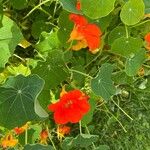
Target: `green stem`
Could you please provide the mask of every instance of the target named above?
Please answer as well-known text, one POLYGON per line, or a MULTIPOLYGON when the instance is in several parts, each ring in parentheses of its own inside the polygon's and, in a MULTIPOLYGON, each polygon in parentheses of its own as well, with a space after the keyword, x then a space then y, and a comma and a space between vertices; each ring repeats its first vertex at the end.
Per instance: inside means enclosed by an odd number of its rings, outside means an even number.
MULTIPOLYGON (((90 133, 88 127, 85 125, 86 130, 89 135, 90 135, 90 133)), ((94 143, 92 141, 93 148, 96 149, 96 147, 94 143)))
POLYGON ((82 124, 80 120, 79 122, 79 126, 80 136, 82 133, 82 124))
POLYGON ((25 145, 28 144, 28 129, 26 129, 25 132, 25 145))
POLYGON ((44 4, 45 4, 51 1, 52 0, 46 0, 42 2, 33 8, 23 19, 24 19, 31 15, 32 13, 33 12, 44 4))
POLYGON ((89 77, 87 78, 93 79, 93 77, 85 73, 81 72, 77 70, 72 69, 68 69, 72 72, 75 72, 84 76, 89 77))
POLYGON ((125 25, 126 34, 126 38, 129 38, 129 34, 127 26, 125 25))
POLYGON ((112 99, 111 99, 114 104, 127 116, 130 120, 133 120, 133 118, 128 115, 116 102, 112 99))
POLYGON ((51 142, 54 149, 55 150, 57 150, 55 145, 53 141, 50 133, 49 134, 49 129, 47 125, 46 128, 50 142, 51 142))
POLYGON ((130 27, 131 28, 133 28, 144 24, 148 22, 150 22, 150 20, 146 20, 140 23, 130 27))

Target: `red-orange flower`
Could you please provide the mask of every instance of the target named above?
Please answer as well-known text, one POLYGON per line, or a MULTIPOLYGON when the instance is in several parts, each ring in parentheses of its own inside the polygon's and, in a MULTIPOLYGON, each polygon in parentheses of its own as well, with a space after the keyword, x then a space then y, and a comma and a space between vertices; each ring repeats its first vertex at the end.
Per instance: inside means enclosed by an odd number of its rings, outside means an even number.
POLYGON ((81 10, 81 5, 80 0, 77 0, 76 8, 77 10, 81 10))
POLYGON ((48 107, 49 110, 54 112, 54 119, 57 124, 65 124, 69 122, 74 123, 76 123, 80 121, 85 114, 89 111, 90 107, 89 103, 88 102, 89 97, 83 93, 79 90, 73 90, 63 94, 62 97, 60 97, 59 101, 53 104, 50 104, 48 107))
POLYGON ((24 130, 27 130, 29 123, 26 123, 24 126, 20 127, 18 127, 14 128, 14 130, 16 134, 20 134, 24 132, 26 131, 24 130))
POLYGON ((40 134, 40 143, 43 144, 47 144, 48 132, 46 130, 42 130, 40 134))
POLYGON ((61 139, 66 135, 70 133, 70 127, 65 125, 59 125, 57 129, 57 136, 59 140, 63 140, 61 139))
POLYGON ((144 38, 146 42, 146 47, 145 45, 146 49, 150 50, 150 32, 146 34, 144 38))
POLYGON ((86 18, 84 16, 76 14, 70 14, 69 17, 70 20, 74 22, 75 25, 73 30, 70 35, 70 39, 67 41, 69 42, 73 40, 76 40, 77 42, 77 44, 72 46, 72 50, 76 50, 77 51, 83 48, 89 47, 89 51, 93 53, 95 53, 97 52, 99 47, 100 47, 101 41, 100 37, 102 34, 101 30, 100 29, 97 25, 89 23, 88 22, 86 18))

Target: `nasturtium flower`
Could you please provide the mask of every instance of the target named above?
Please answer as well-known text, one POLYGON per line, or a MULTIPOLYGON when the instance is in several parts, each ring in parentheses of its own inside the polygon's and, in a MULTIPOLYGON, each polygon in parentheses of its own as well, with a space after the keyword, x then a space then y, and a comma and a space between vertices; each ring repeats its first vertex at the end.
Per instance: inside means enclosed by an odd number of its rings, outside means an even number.
POLYGON ((69 18, 73 23, 74 21, 74 27, 70 35, 70 37, 68 41, 69 42, 73 41, 74 40, 78 42, 76 44, 72 46, 72 50, 78 51, 79 50, 83 48, 89 47, 89 51, 94 54, 99 51, 99 49, 101 42, 101 37, 102 33, 99 27, 95 24, 88 23, 88 21, 84 16, 77 14, 71 14, 70 13, 69 18))
POLYGON ((43 129, 40 134, 40 143, 43 144, 47 144, 48 134, 47 130, 43 129))
POLYGON ((76 8, 77 10, 81 10, 81 5, 80 0, 77 0, 76 8))
POLYGON ((150 50, 150 32, 146 34, 144 38, 146 43, 146 44, 145 48, 149 50, 150 50))
POLYGON ((54 112, 54 117, 55 123, 60 124, 66 124, 70 122, 71 123, 75 123, 79 122, 82 118, 90 109, 90 104, 88 102, 89 96, 88 96, 79 90, 71 90, 71 91, 64 93, 56 103, 48 105, 48 109, 53 112, 54 112))
POLYGON ((12 134, 10 134, 6 135, 3 139, 2 137, 1 143, 1 145, 4 149, 5 148, 11 147, 9 148, 15 147, 18 143, 18 139, 15 139, 12 134))
POLYGON ((18 127, 14 128, 14 132, 19 135, 19 134, 23 134, 21 133, 25 132, 25 129, 26 131, 29 125, 29 123, 26 123, 24 126, 20 127, 18 127))
POLYGON ((60 141, 63 140, 61 139, 65 137, 64 136, 70 133, 70 127, 65 125, 58 125, 57 130, 57 136, 60 141))

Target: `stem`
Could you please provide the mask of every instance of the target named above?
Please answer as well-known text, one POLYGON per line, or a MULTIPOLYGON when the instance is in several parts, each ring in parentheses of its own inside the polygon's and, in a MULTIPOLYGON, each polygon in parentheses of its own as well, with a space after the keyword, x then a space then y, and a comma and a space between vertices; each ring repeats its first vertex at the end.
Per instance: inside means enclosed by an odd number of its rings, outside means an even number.
MULTIPOLYGON (((90 133, 88 127, 85 125, 86 130, 89 135, 90 135, 90 133)), ((93 148, 96 149, 96 147, 94 143, 92 141, 93 148)))
POLYGON ((52 0, 46 0, 42 2, 33 8, 23 19, 27 18, 28 16, 32 14, 32 12, 39 8, 40 7, 44 4, 49 2, 50 1, 52 0))
POLYGON ((55 145, 51 137, 51 133, 50 135, 48 126, 46 126, 46 131, 47 129, 49 139, 52 144, 53 148, 55 149, 53 150, 57 150, 55 145))
POLYGON ((82 134, 82 125, 81 121, 79 121, 79 125, 80 135, 82 134))
POLYGON ((129 38, 129 34, 127 26, 125 25, 126 34, 126 38, 129 38))
POLYGON ((15 54, 12 55, 14 56, 24 62, 25 62, 25 60, 19 56, 15 54))
POLYGON ((93 77, 87 74, 73 69, 68 69, 72 72, 75 72, 82 75, 87 77, 91 79, 93 79, 93 77))
POLYGON ((148 22, 150 22, 150 20, 146 20, 142 22, 133 26, 130 27, 133 28, 144 24, 148 22))
POLYGON ((127 116, 130 120, 133 120, 133 118, 128 115, 116 102, 112 99, 111 99, 114 104, 127 116))
POLYGON ((25 145, 29 144, 28 143, 28 129, 26 129, 25 132, 25 145))

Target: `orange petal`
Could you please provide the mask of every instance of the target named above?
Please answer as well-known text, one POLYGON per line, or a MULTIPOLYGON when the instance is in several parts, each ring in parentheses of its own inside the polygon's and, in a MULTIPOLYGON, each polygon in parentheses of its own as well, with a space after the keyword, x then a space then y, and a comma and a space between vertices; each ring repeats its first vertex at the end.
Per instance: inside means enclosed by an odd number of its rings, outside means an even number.
POLYGON ((83 48, 85 48, 89 45, 87 45, 87 41, 84 39, 79 41, 78 40, 77 44, 72 46, 72 50, 78 51, 79 50, 83 48))
POLYGON ((86 18, 84 16, 76 14, 70 14, 69 17, 70 20, 73 21, 76 26, 84 26, 88 24, 88 22, 86 18))

